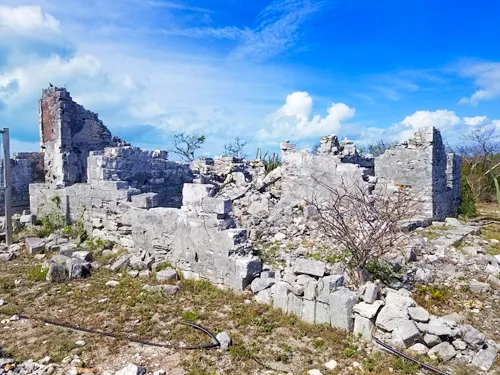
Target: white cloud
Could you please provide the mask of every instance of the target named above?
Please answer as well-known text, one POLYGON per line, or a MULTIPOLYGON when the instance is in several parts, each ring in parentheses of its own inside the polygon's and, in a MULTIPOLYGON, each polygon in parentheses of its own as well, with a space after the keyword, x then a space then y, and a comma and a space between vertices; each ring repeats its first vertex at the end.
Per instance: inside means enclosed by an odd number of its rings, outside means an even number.
POLYGON ((500 97, 500 62, 488 62, 486 63, 470 63, 462 66, 459 70, 460 75, 464 77, 473 78, 478 89, 476 92, 469 97, 463 97, 459 102, 459 104, 470 104, 474 106, 483 101, 491 100, 500 97))
POLYGON ((465 123, 466 124, 470 126, 477 126, 485 124, 488 120, 487 116, 477 116, 473 117, 464 117, 463 120, 465 123))
POLYGON ((295 92, 288 95, 285 104, 275 112, 268 117, 268 122, 270 126, 270 130, 267 128, 260 129, 256 135, 260 138, 279 139, 283 140, 291 136, 296 139, 324 136, 329 134, 336 133, 340 130, 342 122, 346 121, 353 117, 355 113, 355 109, 350 107, 343 103, 333 103, 328 107, 326 116, 324 117, 317 115, 311 118, 313 109, 313 100, 307 92, 295 92))
POLYGON ((26 6, 12 7, 0 5, 0 33, 9 31, 9 32, 21 34, 28 34, 32 35, 36 33, 49 31, 59 33, 60 31, 60 22, 55 17, 50 14, 42 12, 41 6, 26 6))

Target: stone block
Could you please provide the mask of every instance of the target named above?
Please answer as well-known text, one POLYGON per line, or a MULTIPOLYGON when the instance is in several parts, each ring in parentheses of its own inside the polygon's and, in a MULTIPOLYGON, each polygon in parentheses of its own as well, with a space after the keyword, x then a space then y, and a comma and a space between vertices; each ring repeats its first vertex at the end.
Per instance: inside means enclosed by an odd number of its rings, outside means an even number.
POLYGON ((315 318, 314 323, 319 324, 330 324, 331 319, 329 306, 327 303, 317 302, 316 301, 315 314, 315 318))
POLYGON ((154 208, 159 206, 159 197, 157 193, 144 193, 142 194, 134 195, 131 197, 131 201, 134 206, 140 208, 147 209, 154 208))
POLYGON ((482 349, 473 357, 472 364, 478 367, 483 371, 489 371, 497 361, 498 350, 490 344, 486 349, 482 349))
POLYGON ((294 272, 297 274, 304 274, 318 277, 322 277, 324 275, 326 267, 325 263, 319 261, 308 259, 298 258, 300 259, 296 259, 294 266, 294 272))
POLYGON ((454 357, 456 356, 457 352, 453 346, 450 343, 446 342, 442 342, 431 349, 429 350, 428 355, 431 359, 437 359, 438 357, 445 361, 445 362, 450 360, 454 357))
POLYGON ((371 320, 359 315, 356 315, 354 320, 354 324, 353 333, 355 336, 367 341, 369 341, 372 339, 372 335, 375 327, 372 321, 371 320))
POLYGON ((330 276, 325 276, 319 280, 316 289, 316 300, 324 303, 328 302, 330 294, 344 285, 345 280, 343 275, 332 275, 330 276))
POLYGON ((272 296, 271 289, 266 289, 257 293, 255 297, 256 301, 260 303, 267 304, 272 304, 272 296))
POLYGON ((473 350, 477 350, 481 349, 484 345, 486 341, 486 339, 485 335, 480 332, 476 329, 470 325, 466 325, 465 328, 465 333, 462 338, 473 350))
POLYGON ((33 237, 29 238, 25 238, 25 245, 28 252, 33 255, 43 253, 45 250, 45 241, 40 238, 33 237))
POLYGON ((410 298, 389 290, 386 297, 385 305, 379 313, 375 323, 378 327, 386 331, 391 332, 399 325, 409 320, 408 312, 408 308, 416 305, 414 301, 410 298))
POLYGON ((370 304, 365 302, 361 302, 355 305, 353 309, 354 312, 366 318, 371 319, 375 317, 380 309, 384 304, 384 302, 380 300, 370 304))
POLYGON ((288 303, 287 310, 289 314, 292 314, 298 317, 302 316, 303 304, 303 299, 299 297, 292 293, 288 293, 288 303))
POLYGON ((348 331, 352 331, 353 327, 353 309, 358 300, 357 294, 353 292, 346 288, 341 288, 331 294, 329 299, 330 309, 331 323, 332 327, 337 328, 343 329, 348 331))
POLYGON ((376 284, 369 282, 365 284, 365 290, 363 294, 362 298, 365 302, 370 304, 374 303, 377 299, 380 291, 379 287, 376 284))
POLYGON ((420 332, 419 330, 413 321, 408 320, 408 321, 402 323, 392 331, 393 342, 397 343, 401 342, 406 349, 415 343, 420 339, 420 332))
POLYGON ((261 278, 257 278, 252 281, 251 285, 251 289, 254 294, 259 292, 270 287, 275 284, 275 279, 268 278, 266 279, 261 278))
POLYGON ((232 209, 232 201, 228 199, 218 198, 206 197, 208 198, 202 198, 201 204, 202 206, 202 211, 208 213, 212 213, 216 214, 223 215, 230 213, 232 209))
POLYGON ((182 204, 189 207, 198 206, 202 206, 202 198, 213 197, 215 194, 215 186, 208 184, 197 184, 185 183, 183 186, 182 196, 183 198, 182 204))
POLYGON ((72 257, 79 259, 83 261, 91 262, 93 258, 92 253, 91 253, 87 251, 75 251, 74 253, 73 251, 72 257))
POLYGON ((303 299, 301 319, 309 323, 314 323, 315 321, 316 309, 316 302, 311 300, 309 300, 303 299))
POLYGON ((288 296, 290 293, 290 285, 285 282, 279 281, 271 287, 272 296, 273 302, 273 307, 277 309, 281 309, 284 313, 288 313, 288 296))
POLYGON ((178 278, 176 270, 172 269, 173 268, 170 268, 159 271, 156 274, 156 279, 159 281, 174 281, 178 278))
POLYGON ((414 320, 418 322, 422 322, 425 323, 429 321, 429 315, 428 311, 421 307, 409 307, 408 310, 409 316, 414 320))

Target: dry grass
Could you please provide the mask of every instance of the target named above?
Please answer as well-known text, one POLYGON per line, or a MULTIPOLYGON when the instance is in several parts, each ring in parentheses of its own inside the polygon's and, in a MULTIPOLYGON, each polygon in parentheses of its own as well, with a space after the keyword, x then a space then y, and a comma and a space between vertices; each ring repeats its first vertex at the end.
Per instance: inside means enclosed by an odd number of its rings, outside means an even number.
MULTIPOLYGON (((333 359, 339 362, 339 369, 346 369, 356 362, 361 364, 365 374, 379 375, 394 374, 418 374, 418 369, 406 361, 378 352, 371 352, 363 343, 354 341, 349 335, 326 326, 307 324, 292 316, 287 316, 267 306, 251 302, 248 294, 236 294, 221 290, 205 282, 181 281, 181 290, 175 297, 143 292, 143 284, 156 284, 154 279, 145 280, 119 276, 104 269, 98 270, 88 279, 67 284, 51 284, 31 276, 39 264, 32 258, 25 257, 9 263, 0 263, 0 297, 9 303, 0 309, 0 318, 6 318, 19 311, 52 320, 110 331, 133 337, 168 343, 201 344, 210 340, 204 335, 179 323, 183 320, 193 321, 206 327, 213 332, 228 331, 235 344, 227 353, 214 350, 182 352, 181 365, 189 375, 214 374, 263 374, 268 368, 277 369, 279 373, 306 374, 309 369, 320 368, 325 375, 323 364, 333 359), (104 284, 112 279, 121 281, 117 287, 108 287, 104 284), (19 280, 18 286, 12 280, 19 280)), ((102 367, 103 362, 123 352, 128 342, 68 330, 24 320, 9 324, 10 330, 3 330, 0 344, 10 354, 19 360, 31 358, 38 359, 48 355, 57 361, 72 353, 78 353, 87 367, 102 367), (82 337, 88 343, 83 349, 73 344, 82 337)), ((361 370, 353 368, 350 374, 362 374, 361 370)))

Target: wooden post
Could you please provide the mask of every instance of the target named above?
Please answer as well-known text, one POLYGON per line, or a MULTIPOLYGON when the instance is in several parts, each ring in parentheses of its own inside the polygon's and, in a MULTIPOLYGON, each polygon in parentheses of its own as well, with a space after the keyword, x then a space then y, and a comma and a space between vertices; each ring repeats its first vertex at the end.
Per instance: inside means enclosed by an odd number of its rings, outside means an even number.
POLYGON ((5 219, 6 241, 7 246, 12 245, 13 241, 12 209, 11 190, 11 185, 10 166, 11 168, 10 159, 10 153, 9 132, 9 128, 4 128, 2 132, 3 136, 3 153, 4 169, 4 183, 5 191, 4 195, 5 201, 5 219))

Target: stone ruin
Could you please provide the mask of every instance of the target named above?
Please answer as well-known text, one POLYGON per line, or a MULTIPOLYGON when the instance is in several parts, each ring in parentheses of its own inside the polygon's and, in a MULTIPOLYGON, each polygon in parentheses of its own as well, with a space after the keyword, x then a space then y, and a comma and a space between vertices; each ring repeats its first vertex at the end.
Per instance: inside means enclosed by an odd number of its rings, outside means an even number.
POLYGON ((75 103, 66 89, 52 87, 44 90, 39 105, 41 152, 17 154, 11 162, 13 166, 13 202, 17 210, 29 208, 32 214, 41 217, 57 209, 62 211, 69 221, 83 220, 86 229, 92 236, 113 241, 128 249, 141 249, 143 266, 147 268, 155 261, 167 259, 185 273, 236 289, 244 289, 261 272, 262 262, 253 254, 251 236, 255 237, 255 223, 273 207, 275 217, 286 217, 290 202, 307 199, 317 190, 314 179, 333 183, 343 176, 371 183, 418 189, 426 204, 422 214, 428 220, 442 219, 456 214, 460 193, 460 160, 451 154, 446 154, 439 131, 434 128, 420 129, 411 140, 389 150, 378 158, 360 155, 352 141, 341 141, 334 135, 323 137, 317 155, 298 150, 289 142, 282 142, 282 166, 267 175, 260 160, 248 161, 230 157, 199 160, 191 164, 169 161, 167 151, 143 151, 113 136, 96 114, 75 103), (57 195, 61 204, 57 208, 53 199, 57 195), (278 185, 277 189, 266 191, 270 185, 278 185), (243 224, 251 230, 239 228, 243 224))
POLYGON ((161 262, 168 261, 188 279, 203 279, 232 290, 252 290, 258 302, 267 303, 311 323, 329 324, 335 327, 354 331, 365 338, 370 337, 376 328, 382 330, 382 336, 406 347, 421 343, 424 336, 435 339, 437 355, 453 357, 456 353, 448 338, 460 339, 472 361, 474 350, 484 357, 485 338, 471 327, 461 327, 458 322, 425 315, 405 291, 383 290, 373 284, 367 284, 360 293, 349 290, 342 270, 325 262, 304 258, 301 254, 290 256, 283 268, 264 264, 255 250, 255 245, 266 233, 277 242, 306 233, 309 210, 302 208, 301 217, 297 219, 298 206, 317 192, 316 179, 332 184, 345 177, 368 184, 374 189, 402 187, 417 192, 424 203, 420 215, 425 221, 440 220, 456 214, 460 198, 460 158, 446 153, 439 131, 432 127, 418 130, 412 139, 390 149, 377 158, 360 155, 352 141, 339 141, 335 135, 323 137, 317 154, 299 150, 289 142, 281 143, 282 165, 267 174, 262 160, 245 160, 233 157, 197 160, 190 164, 169 161, 167 151, 144 151, 112 136, 96 115, 74 102, 63 87, 44 90, 40 105, 41 153, 19 154, 14 159, 14 200, 19 208, 27 208, 28 196, 30 213, 40 218, 59 209, 69 222, 82 221, 88 233, 94 237, 113 241, 128 250, 109 267, 114 270, 132 269, 138 271, 152 269, 161 262))

